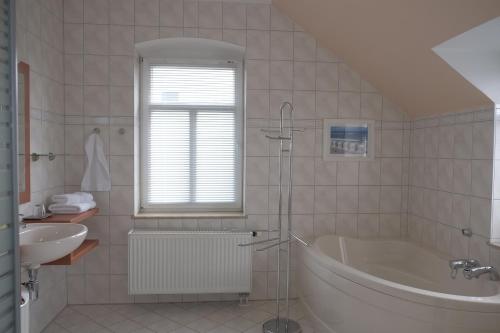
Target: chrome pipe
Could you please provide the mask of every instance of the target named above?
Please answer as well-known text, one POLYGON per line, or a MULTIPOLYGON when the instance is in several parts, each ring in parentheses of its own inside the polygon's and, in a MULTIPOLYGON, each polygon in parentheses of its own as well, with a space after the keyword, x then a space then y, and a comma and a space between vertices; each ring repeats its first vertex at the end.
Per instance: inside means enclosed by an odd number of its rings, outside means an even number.
POLYGON ((266 138, 273 140, 280 140, 280 141, 285 140, 289 140, 292 138, 288 137, 284 137, 280 135, 281 136, 275 136, 265 135, 266 138))
POLYGON ((290 237, 292 230, 292 206, 293 166, 292 164, 293 160, 293 148, 294 128, 293 115, 294 107, 289 103, 287 102, 282 104, 281 109, 282 119, 285 106, 289 106, 289 124, 290 122, 289 134, 290 138, 288 150, 289 151, 288 158, 289 167, 288 180, 288 204, 287 219, 288 223, 287 228, 287 262, 286 285, 286 293, 285 297, 286 313, 285 332, 288 332, 289 318, 290 317, 289 312, 289 300, 290 278, 291 254, 291 237, 290 237))
MULTIPOLYGON (((260 251, 258 252, 264 251, 268 249, 272 248, 276 246, 281 246, 279 245, 287 243, 290 241, 286 240, 282 240, 284 241, 279 241, 279 242, 265 247, 263 248, 258 249, 255 251, 260 251)), ((278 253, 282 251, 281 250, 280 248, 278 253)))
POLYGON ((261 244, 273 241, 279 240, 280 238, 276 237, 278 238, 274 238, 265 240, 258 241, 247 243, 238 244, 239 247, 243 247, 255 245, 261 244))
POLYGON ((304 246, 306 247, 310 247, 311 245, 311 244, 307 242, 300 237, 294 233, 290 231, 290 236, 292 237, 304 246))

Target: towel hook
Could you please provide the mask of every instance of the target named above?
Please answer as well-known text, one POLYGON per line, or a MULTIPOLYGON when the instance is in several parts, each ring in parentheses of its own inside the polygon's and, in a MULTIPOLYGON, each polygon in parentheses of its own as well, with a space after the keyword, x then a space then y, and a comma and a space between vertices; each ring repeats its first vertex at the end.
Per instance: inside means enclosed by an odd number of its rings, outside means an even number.
POLYGON ((100 129, 98 128, 94 128, 92 132, 98 134, 100 134, 100 129))

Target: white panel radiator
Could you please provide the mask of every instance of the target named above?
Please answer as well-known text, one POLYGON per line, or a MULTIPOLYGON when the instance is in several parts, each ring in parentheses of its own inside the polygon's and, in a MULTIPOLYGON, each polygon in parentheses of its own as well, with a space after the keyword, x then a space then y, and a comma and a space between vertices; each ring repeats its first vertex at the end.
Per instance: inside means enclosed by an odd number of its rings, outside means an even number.
POLYGON ((129 294, 178 294, 201 293, 250 293, 251 289, 252 255, 252 246, 241 247, 237 244, 252 242, 252 232, 197 232, 144 230, 131 230, 129 234, 128 244, 129 256, 129 294))

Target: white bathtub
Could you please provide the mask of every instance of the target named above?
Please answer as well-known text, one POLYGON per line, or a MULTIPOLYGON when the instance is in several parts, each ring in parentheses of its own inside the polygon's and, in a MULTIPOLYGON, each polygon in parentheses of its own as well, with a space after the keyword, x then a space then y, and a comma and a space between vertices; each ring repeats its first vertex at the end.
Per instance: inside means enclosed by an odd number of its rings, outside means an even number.
POLYGON ((455 280, 451 279, 447 259, 408 242, 395 240, 361 240, 330 235, 317 238, 312 247, 301 249, 298 271, 299 292, 301 300, 312 319, 317 332, 351 333, 500 333, 500 284, 489 280, 487 274, 480 279, 466 280, 460 271, 455 280))

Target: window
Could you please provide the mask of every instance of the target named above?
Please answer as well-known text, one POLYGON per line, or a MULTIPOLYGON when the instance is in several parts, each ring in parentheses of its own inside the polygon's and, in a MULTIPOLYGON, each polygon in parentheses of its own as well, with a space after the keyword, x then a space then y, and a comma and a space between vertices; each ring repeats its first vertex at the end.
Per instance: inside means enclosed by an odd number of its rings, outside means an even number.
POLYGON ((142 131, 142 193, 141 208, 146 211, 191 213, 189 212, 242 212, 243 124, 243 109, 242 105, 243 75, 241 63, 233 61, 206 61, 183 63, 162 60, 144 59, 142 69, 143 90, 142 131))

